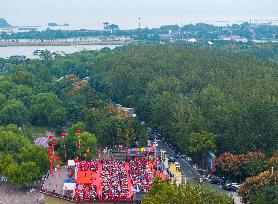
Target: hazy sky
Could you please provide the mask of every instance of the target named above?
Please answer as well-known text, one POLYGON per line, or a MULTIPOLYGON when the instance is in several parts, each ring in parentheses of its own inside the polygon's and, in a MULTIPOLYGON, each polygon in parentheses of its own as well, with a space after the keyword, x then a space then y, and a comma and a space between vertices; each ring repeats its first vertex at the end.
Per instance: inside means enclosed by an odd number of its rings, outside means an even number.
POLYGON ((278 20, 278 0, 1 0, 0 5, 0 17, 4 17, 11 25, 45 25, 49 22, 65 23, 66 22, 72 25, 90 28, 101 28, 104 21, 106 21, 117 24, 122 28, 138 27, 138 17, 142 17, 142 26, 156 27, 167 24, 174 24, 204 22, 214 23, 221 20, 246 20, 251 18, 262 19, 274 19, 278 20))

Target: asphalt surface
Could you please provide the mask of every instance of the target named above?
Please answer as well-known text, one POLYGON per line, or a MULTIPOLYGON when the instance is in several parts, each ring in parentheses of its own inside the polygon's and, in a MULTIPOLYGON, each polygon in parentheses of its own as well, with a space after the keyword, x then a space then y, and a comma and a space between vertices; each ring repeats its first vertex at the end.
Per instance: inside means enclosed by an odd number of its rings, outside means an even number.
MULTIPOLYGON (((183 177, 190 179, 196 178, 197 179, 201 178, 202 176, 188 163, 185 159, 181 158, 176 158, 176 161, 180 163, 182 176, 183 177)), ((160 152, 161 149, 165 150, 167 155, 169 156, 173 155, 177 155, 176 154, 170 147, 165 144, 160 140, 156 140, 158 144, 157 151, 158 152, 160 152)))
MULTIPOLYGON (((199 179, 203 177, 200 175, 198 171, 197 171, 183 158, 176 158, 176 161, 180 163, 182 177, 189 179, 193 179, 194 178, 199 180, 199 179)), ((158 156, 160 153, 161 149, 165 150, 168 157, 169 156, 176 155, 176 152, 170 148, 170 147, 160 140, 156 140, 156 141, 158 145, 156 148, 157 154, 158 156)), ((207 183, 208 185, 209 186, 215 190, 215 191, 224 192, 233 197, 234 199, 234 203, 237 204, 241 204, 240 198, 238 197, 237 193, 233 192, 225 191, 221 188, 221 186, 209 183, 207 183)), ((152 145, 154 141, 153 139, 152 143, 152 145)))

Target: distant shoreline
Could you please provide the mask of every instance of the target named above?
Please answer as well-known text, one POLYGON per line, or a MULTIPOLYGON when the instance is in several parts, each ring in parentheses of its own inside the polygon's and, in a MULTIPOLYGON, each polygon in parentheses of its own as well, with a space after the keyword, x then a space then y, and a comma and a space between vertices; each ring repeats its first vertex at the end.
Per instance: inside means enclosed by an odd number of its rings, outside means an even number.
POLYGON ((66 46, 85 45, 124 45, 129 43, 133 41, 70 41, 72 42, 66 41, 49 41, 39 42, 41 41, 33 42, 15 42, 7 41, 9 42, 1 41, 0 43, 0 47, 5 47, 24 46, 62 46, 66 46))

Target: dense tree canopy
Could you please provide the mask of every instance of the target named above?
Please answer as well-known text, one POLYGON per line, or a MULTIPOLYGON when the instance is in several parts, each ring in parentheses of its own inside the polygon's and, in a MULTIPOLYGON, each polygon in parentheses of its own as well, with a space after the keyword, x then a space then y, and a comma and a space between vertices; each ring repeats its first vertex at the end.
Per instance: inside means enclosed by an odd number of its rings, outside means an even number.
MULTIPOLYGON (((219 44, 210 47, 200 44, 180 46, 176 45, 166 45, 144 44, 125 46, 113 50, 107 49, 77 53, 63 57, 21 61, 0 59, 0 67, 5 67, 5 72, 0 73, 0 125, 16 124, 22 127, 33 125, 40 125, 55 129, 59 133, 68 127, 68 133, 64 141, 57 138, 57 151, 63 160, 87 153, 88 158, 94 156, 98 147, 110 147, 120 144, 127 146, 146 145, 146 127, 138 121, 145 121, 147 125, 158 130, 166 140, 172 143, 181 151, 196 157, 208 150, 215 150, 217 155, 227 152, 232 153, 223 158, 222 162, 230 161, 236 165, 232 168, 226 164, 221 166, 222 170, 243 178, 256 175, 272 165, 276 168, 278 159, 271 155, 277 151, 278 115, 278 66, 276 62, 278 50, 276 44, 240 44, 228 43, 223 45, 219 44), (134 107, 140 120, 130 117, 113 103, 119 103, 129 107, 134 107), (78 137, 74 134, 78 128, 82 131, 80 137, 82 145, 81 152, 77 151, 78 137), (260 151, 260 155, 246 153, 260 151), (67 155, 63 156, 65 146, 67 155), (246 155, 239 158, 235 155, 246 155), (264 158, 270 159, 265 163, 264 158)), ((13 181, 19 183, 31 182, 46 171, 48 164, 45 150, 35 147, 30 140, 31 136, 12 126, 0 127, 0 157, 10 162, 0 164, 0 170, 13 181), (21 170, 28 165, 33 167, 26 179, 22 180, 21 170), (32 152, 39 152, 34 158, 32 152)), ((183 30, 192 29, 204 29, 208 31, 216 28, 204 25, 183 27, 183 30)), ((243 25, 242 29, 246 29, 248 25, 243 25)), ((175 25, 170 29, 176 29, 175 25)))
POLYGON ((209 188, 203 185, 187 183, 187 184, 183 183, 179 186, 171 185, 167 181, 155 180, 151 188, 148 192, 145 199, 143 201, 144 204, 159 204, 161 203, 166 204, 170 204, 174 203, 179 204, 205 204, 209 203, 220 204, 226 204, 233 203, 232 198, 226 194, 218 193, 220 192, 215 192, 209 188))
POLYGON ((217 150, 221 153, 227 151, 239 153, 243 152, 260 150, 269 155, 278 149, 276 140, 277 136, 278 104, 277 100, 278 78, 278 65, 253 57, 248 56, 248 52, 237 54, 221 49, 182 47, 183 46, 140 45, 120 48, 97 59, 91 74, 93 86, 100 92, 118 102, 135 107, 139 114, 140 118, 148 123, 154 128, 158 128, 166 140, 172 141, 181 150, 190 152, 187 144, 191 133, 205 131, 216 135, 217 150))

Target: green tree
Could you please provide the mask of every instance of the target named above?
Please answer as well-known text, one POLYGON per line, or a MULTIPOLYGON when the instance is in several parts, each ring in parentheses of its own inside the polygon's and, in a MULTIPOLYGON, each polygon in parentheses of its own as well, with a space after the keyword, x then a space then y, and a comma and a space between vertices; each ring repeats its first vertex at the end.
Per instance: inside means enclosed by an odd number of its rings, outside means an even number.
POLYGON ((31 144, 27 145, 25 145, 25 146, 21 148, 18 158, 23 162, 35 162, 39 169, 38 173, 42 174, 46 172, 49 168, 49 158, 47 154, 47 150, 43 147, 31 144))
POLYGON ((204 168, 204 163, 206 151, 210 150, 214 150, 216 147, 216 139, 214 134, 205 132, 200 132, 202 133, 193 133, 189 136, 188 141, 188 151, 189 149, 190 153, 194 153, 200 155, 202 160, 202 164, 204 168))
POLYGON ((80 153, 84 155, 86 152, 86 157, 87 159, 91 159, 96 155, 97 149, 97 140, 95 135, 88 132, 83 132, 78 136, 80 140, 80 144, 81 150, 80 148, 80 153))
POLYGON ((6 101, 6 96, 4 94, 0 93, 0 109, 3 108, 4 105, 6 101))
POLYGON ((278 187, 277 185, 273 185, 271 186, 267 186, 263 188, 256 192, 255 193, 255 194, 251 196, 250 200, 250 204, 274 204, 278 202, 278 187))
POLYGON ((206 186, 194 183, 183 183, 179 186, 169 184, 167 181, 163 181, 156 179, 152 185, 153 186, 149 189, 145 198, 143 201, 143 204, 161 204, 159 203, 168 204, 174 204, 172 203, 181 204, 205 204, 209 203, 220 204, 232 204, 233 202, 231 197, 226 194, 214 191, 207 187, 206 186))
POLYGON ((17 85, 12 91, 10 97, 11 98, 13 98, 20 101, 24 103, 26 107, 30 108, 31 102, 34 95, 33 90, 30 88, 24 85, 17 85))
POLYGON ((11 131, 0 131, 0 151, 2 151, 7 154, 9 154, 9 153, 16 157, 20 151, 20 149, 24 146, 28 144, 30 144, 30 140, 26 137, 19 134, 17 134, 11 131))
POLYGON ((66 114, 65 109, 61 108, 59 109, 53 110, 48 117, 48 121, 50 126, 54 128, 62 129, 62 128, 66 123, 66 114))
POLYGON ((18 178, 16 183, 23 184, 31 184, 35 181, 39 181, 42 175, 42 174, 38 165, 34 162, 29 161, 27 162, 22 162, 19 168, 20 170, 20 174, 18 178))
POLYGON ((15 163, 11 163, 6 167, 5 174, 8 177, 9 181, 13 182, 14 183, 20 183, 19 180, 21 176, 21 169, 19 164, 15 163))
POLYGON ((5 154, 5 153, 0 151, 0 175, 5 175, 6 173, 6 169, 9 164, 14 163, 14 159, 12 155, 10 154, 5 154))
POLYGON ((62 108, 62 104, 61 102, 55 94, 51 93, 39 93, 33 98, 31 108, 31 121, 33 124, 42 125, 48 125, 49 121, 48 122, 48 118, 52 112, 60 108, 62 108))
POLYGON ((14 100, 11 100, 7 101, 3 109, 1 110, 0 111, 0 123, 5 125, 8 124, 16 124, 20 126, 21 125, 25 123, 29 120, 29 114, 27 109, 22 102, 18 101, 13 99, 14 100))

